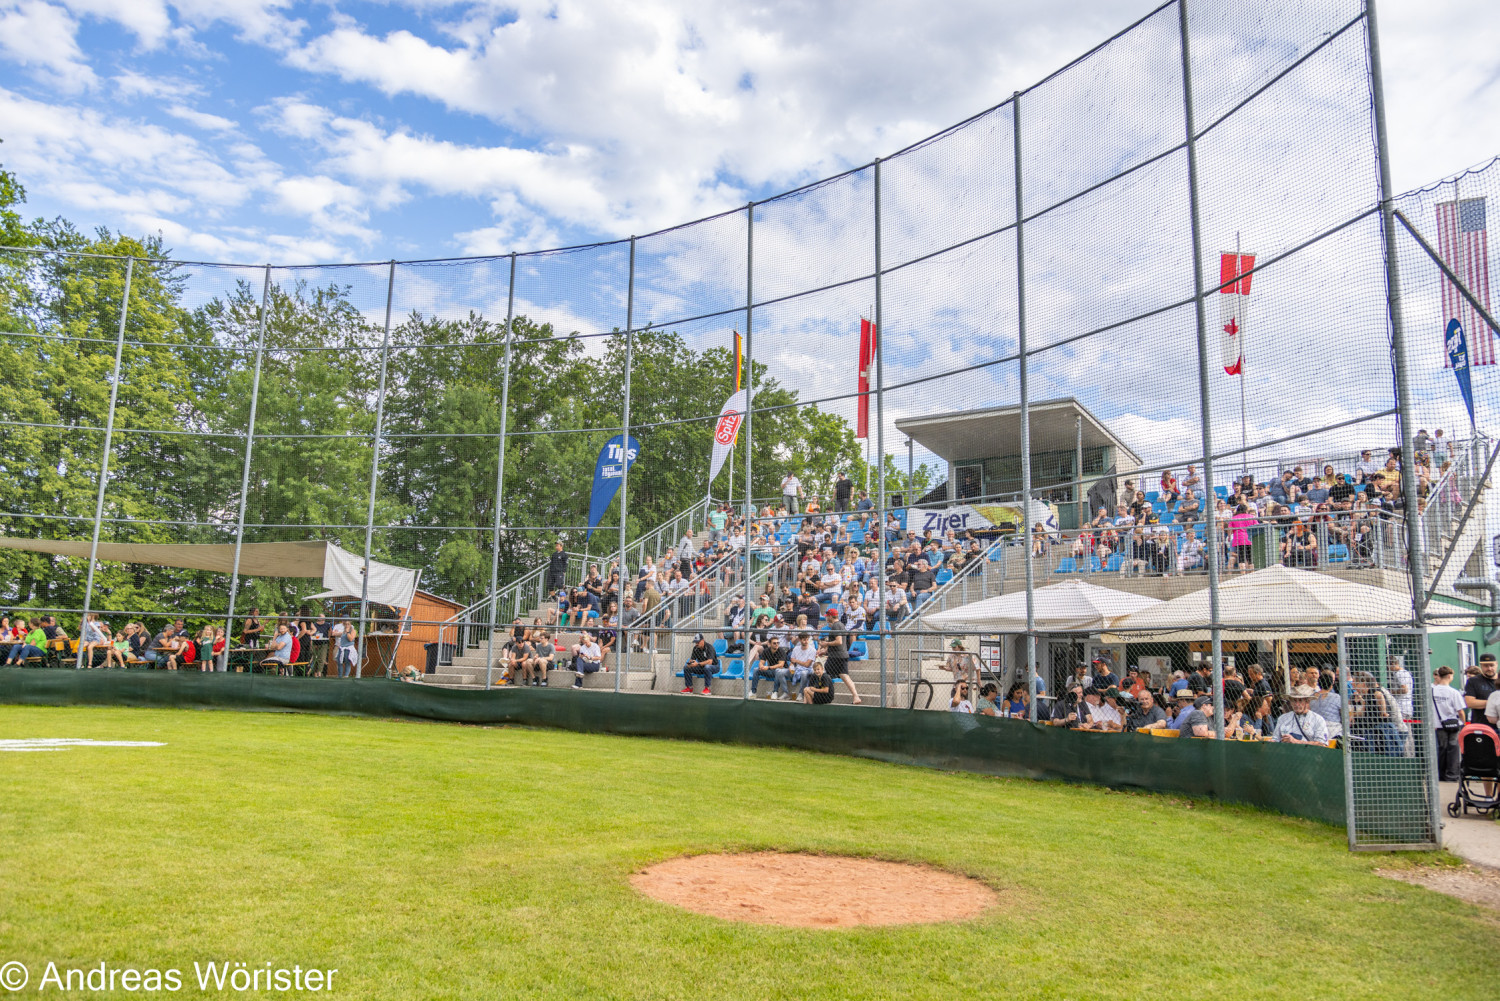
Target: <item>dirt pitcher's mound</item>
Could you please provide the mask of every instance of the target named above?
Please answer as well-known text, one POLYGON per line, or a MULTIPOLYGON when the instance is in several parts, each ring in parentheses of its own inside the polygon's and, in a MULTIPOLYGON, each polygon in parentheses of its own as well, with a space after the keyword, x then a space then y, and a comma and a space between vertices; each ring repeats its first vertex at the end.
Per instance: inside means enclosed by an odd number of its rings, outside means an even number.
POLYGON ((980 881, 925 866, 857 858, 764 852, 760 853, 704 855, 671 859, 632 875, 631 884, 644 895, 700 913, 731 920, 799 927, 841 927, 958 921, 973 918, 998 902, 996 892, 980 881))

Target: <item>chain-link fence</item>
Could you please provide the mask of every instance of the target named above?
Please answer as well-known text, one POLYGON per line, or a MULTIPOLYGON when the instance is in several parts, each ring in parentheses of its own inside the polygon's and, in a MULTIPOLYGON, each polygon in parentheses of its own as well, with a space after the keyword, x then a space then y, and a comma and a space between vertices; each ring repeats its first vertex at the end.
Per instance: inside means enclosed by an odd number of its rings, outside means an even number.
POLYGON ((836 699, 939 707, 953 695, 931 675, 955 634, 972 654, 999 650, 998 692, 1054 717, 1075 669, 1135 667, 1172 710, 1172 684, 1205 672, 1209 729, 1226 737, 1285 716, 1298 656, 1333 665, 1336 627, 1473 623, 1484 598, 1484 492, 1497 446, 1484 432, 1496 397, 1476 374, 1470 422, 1446 352, 1448 319, 1467 324, 1472 366, 1494 363, 1483 208, 1494 169, 1390 200, 1374 8, 1358 0, 1174 0, 1023 93, 894 155, 738 210, 629 240, 489 258, 314 267, 238 266, 82 255, 44 247, 7 249, 0 426, 9 474, 0 478, 0 598, 29 623, 5 637, 26 661, 28 639, 83 638, 76 663, 185 660, 173 620, 220 666, 361 676, 406 673, 455 688, 547 680, 639 690, 677 689, 699 635, 724 642, 712 690, 746 697, 777 679, 755 677, 758 648, 837 621, 854 663, 836 699), (1049 618, 1058 600, 1088 603, 1074 584, 1159 603, 1158 622, 1100 619, 1083 629, 1049 618), (328 592, 317 559, 336 559, 352 553, 365 582, 395 566, 420 573, 407 604, 381 602, 366 583, 328 592), (1020 595, 1006 628, 947 629, 929 619, 1020 595), (721 409, 744 418, 711 468, 721 409), (1252 665, 1275 689, 1248 701, 1252 665), (633 465, 609 445, 637 442, 633 465), (1286 571, 1318 570, 1312 586, 1286 571))

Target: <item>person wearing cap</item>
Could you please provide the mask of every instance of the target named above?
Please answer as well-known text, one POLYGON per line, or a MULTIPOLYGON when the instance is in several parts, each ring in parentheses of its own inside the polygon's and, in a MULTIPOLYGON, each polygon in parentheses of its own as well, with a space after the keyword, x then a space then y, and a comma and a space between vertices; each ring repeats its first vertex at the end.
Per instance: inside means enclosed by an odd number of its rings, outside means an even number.
POLYGON ((718 658, 714 647, 706 641, 704 634, 699 633, 694 636, 694 644, 683 670, 684 682, 683 694, 693 694, 693 678, 700 675, 703 679, 703 695, 710 695, 710 683, 712 675, 718 672, 718 658))
POLYGON ((963 642, 960 638, 955 638, 949 643, 950 649, 943 662, 942 667, 953 675, 955 679, 971 680, 977 688, 979 681, 979 671, 973 655, 965 651, 963 642))
POLYGON ((835 624, 823 637, 820 644, 820 651, 823 657, 823 668, 829 676, 842 682, 851 695, 853 704, 858 705, 863 701, 848 672, 849 664, 848 657, 849 639, 847 634, 835 624))
POLYGON ((1188 702, 1179 714, 1174 727, 1181 737, 1214 737, 1214 723, 1211 718, 1214 714, 1214 700, 1207 695, 1200 695, 1192 702, 1188 702))
POLYGON ((1107 689, 1119 687, 1119 680, 1107 662, 1100 658, 1094 658, 1090 666, 1092 674, 1092 685, 1102 692, 1107 689))
POLYGON ((766 643, 761 649, 758 664, 751 678, 751 698, 758 694, 758 685, 762 679, 770 680, 773 686, 767 698, 774 700, 781 698, 780 689, 784 682, 778 680, 778 676, 784 676, 787 663, 787 651, 784 647, 778 634, 772 633, 768 638, 766 643))
POLYGON ((1317 690, 1305 685, 1300 685, 1291 689, 1288 694, 1292 709, 1278 718, 1274 731, 1274 739, 1280 743, 1327 745, 1329 738, 1327 724, 1323 717, 1311 711, 1310 704, 1317 690))
POLYGON ((1091 687, 1084 690, 1084 697, 1088 719, 1077 728, 1081 729, 1114 732, 1124 730, 1124 715, 1120 703, 1120 692, 1116 687, 1105 688, 1091 687))

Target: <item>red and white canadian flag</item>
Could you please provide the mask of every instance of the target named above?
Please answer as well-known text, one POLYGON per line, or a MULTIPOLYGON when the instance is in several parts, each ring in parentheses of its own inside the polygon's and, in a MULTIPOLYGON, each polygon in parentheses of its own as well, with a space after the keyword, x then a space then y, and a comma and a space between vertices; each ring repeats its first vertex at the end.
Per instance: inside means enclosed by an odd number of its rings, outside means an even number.
POLYGON ((1242 375, 1246 329, 1246 307, 1253 275, 1247 273, 1254 268, 1255 254, 1221 252, 1220 296, 1221 358, 1225 373, 1232 375, 1242 375))

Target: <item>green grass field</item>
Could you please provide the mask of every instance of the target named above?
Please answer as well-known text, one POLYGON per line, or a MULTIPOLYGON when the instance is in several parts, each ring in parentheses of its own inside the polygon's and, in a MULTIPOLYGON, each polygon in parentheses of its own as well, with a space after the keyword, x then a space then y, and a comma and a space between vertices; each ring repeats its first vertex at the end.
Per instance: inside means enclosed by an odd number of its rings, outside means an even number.
POLYGON ((181 996, 198 996, 193 962, 337 968, 334 994, 354 998, 550 998, 729 999, 1029 997, 1487 998, 1498 974, 1495 916, 1450 898, 1374 875, 1375 866, 1418 862, 1347 853, 1342 830, 1261 812, 1087 788, 939 772, 808 753, 654 740, 298 715, 118 709, 0 707, 0 736, 164 741, 166 746, 0 754, 0 963, 19 959, 31 968, 31 995, 46 964, 183 969, 181 996), (638 897, 626 880, 637 867, 682 853, 767 848, 866 855, 936 864, 982 878, 1000 891, 1003 907, 972 923, 831 931, 792 930, 721 922, 638 897))

